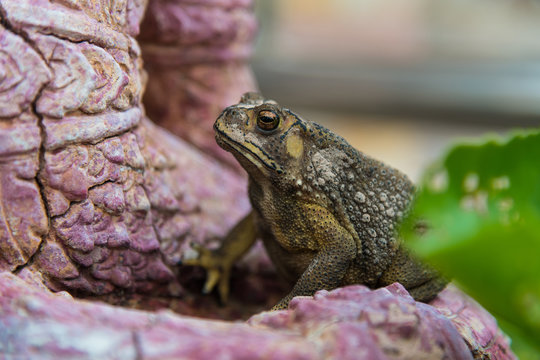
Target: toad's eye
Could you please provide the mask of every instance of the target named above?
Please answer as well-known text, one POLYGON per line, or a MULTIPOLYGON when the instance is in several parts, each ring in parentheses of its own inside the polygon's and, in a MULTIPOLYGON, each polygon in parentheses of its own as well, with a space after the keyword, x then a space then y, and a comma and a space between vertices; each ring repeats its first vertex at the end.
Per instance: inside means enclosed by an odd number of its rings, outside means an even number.
POLYGON ((257 124, 260 129, 264 131, 271 131, 277 128, 279 124, 280 120, 279 115, 275 112, 271 110, 262 110, 258 113, 257 118, 257 124))

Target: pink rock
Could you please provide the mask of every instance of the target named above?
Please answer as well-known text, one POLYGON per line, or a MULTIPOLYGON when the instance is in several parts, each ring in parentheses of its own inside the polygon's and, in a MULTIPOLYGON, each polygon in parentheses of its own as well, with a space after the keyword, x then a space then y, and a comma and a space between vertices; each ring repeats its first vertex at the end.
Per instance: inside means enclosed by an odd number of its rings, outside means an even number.
POLYGON ((22 156, 0 158, 0 270, 14 270, 25 263, 38 251, 42 236, 48 232, 48 221, 41 198, 39 188, 35 178, 38 169, 36 153, 32 151, 22 156))
POLYGON ((9 50, 0 52, 0 118, 8 118, 19 115, 28 109, 41 87, 51 79, 51 73, 38 53, 18 35, 0 26, 0 48, 9 50))
POLYGON ((144 101, 148 115, 157 123, 209 154, 218 158, 236 169, 240 168, 232 156, 218 147, 214 140, 212 125, 216 117, 224 108, 237 102, 243 93, 257 89, 251 71, 247 65, 248 59, 252 52, 252 43, 256 30, 256 23, 252 10, 252 0, 228 0, 196 2, 181 0, 153 0, 149 4, 139 39, 149 77, 144 101))
MULTIPOLYGON (((471 359, 478 354, 470 351, 462 335, 457 331, 454 322, 440 312, 447 310, 440 302, 444 300, 444 294, 439 299, 439 309, 425 304, 415 302, 399 284, 373 291, 361 286, 352 286, 328 292, 323 290, 314 297, 295 298, 289 310, 259 313, 246 322, 226 322, 192 318, 165 311, 150 312, 124 309, 101 303, 76 300, 61 293, 55 294, 36 286, 33 279, 25 275, 26 282, 8 273, 0 273, 0 340, 0 351, 8 357, 52 359, 76 357, 83 358, 141 358, 148 359, 181 358, 211 359, 220 358, 250 359, 268 357, 279 359, 435 359, 471 359)), ((475 314, 484 311, 452 288, 450 302, 461 301, 466 311, 475 314)), ((511 352, 495 354, 485 347, 482 355, 500 359, 513 359, 511 352)), ((490 348, 509 349, 504 338, 492 338, 490 348)), ((492 327, 491 323, 471 322, 473 332, 480 324, 492 327)))
POLYGON ((474 357, 480 359, 488 358, 495 359, 516 359, 509 346, 509 340, 505 334, 499 329, 495 318, 479 305, 471 298, 466 296, 453 286, 448 286, 440 295, 431 302, 431 305, 438 309, 440 312, 450 319, 467 344, 474 357))
POLYGON ((34 38, 35 43, 48 62, 48 64, 54 74, 53 78, 41 92, 41 96, 37 99, 36 104, 37 111, 41 114, 55 118, 62 118, 66 113, 77 109, 84 103, 95 86, 97 79, 97 75, 85 56, 79 49, 79 45, 69 42, 63 41, 53 36, 47 36, 36 34, 34 38))
MULTIPOLYGON (((130 45, 129 35, 123 31, 132 29, 123 27, 131 25, 126 21, 128 13, 124 12, 126 3, 122 0, 113 2, 112 8, 97 6, 92 2, 82 3, 78 1, 70 0, 57 1, 51 2, 47 0, 25 0, 21 1, 7 0, 2 0, 1 5, 12 28, 17 32, 23 29, 31 36, 37 33, 50 34, 61 39, 67 39, 72 42, 80 42, 87 41, 105 48, 119 48, 125 50, 129 49, 130 45), (35 10, 40 9, 40 16, 36 16, 35 10)), ((144 7, 144 2, 134 1, 130 7, 144 7)), ((139 16, 143 14, 140 10, 139 16)))
MULTIPOLYGON (((0 0, 4 27, 0 27, 0 41, 3 50, 0 59, 4 73, 0 74, 0 102, 4 101, 0 117, 0 270, 28 269, 42 275, 44 281, 51 289, 73 291, 83 295, 116 294, 115 290, 180 294, 176 264, 184 243, 219 237, 250 208, 245 195, 245 181, 215 161, 145 120, 141 100, 145 78, 139 46, 132 36, 136 34, 146 3, 142 1, 114 0, 105 6, 68 0, 50 2, 46 0, 0 0)), ((232 21, 222 32, 237 23, 232 21)))

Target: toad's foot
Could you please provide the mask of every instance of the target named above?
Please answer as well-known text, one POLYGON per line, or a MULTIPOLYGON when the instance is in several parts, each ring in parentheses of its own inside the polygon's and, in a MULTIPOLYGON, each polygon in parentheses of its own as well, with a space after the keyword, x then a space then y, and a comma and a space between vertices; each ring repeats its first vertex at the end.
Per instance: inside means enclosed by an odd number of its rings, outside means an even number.
POLYGON ((223 304, 227 302, 229 294, 229 282, 231 271, 233 264, 228 258, 223 255, 220 249, 210 250, 198 244, 192 243, 190 244, 192 248, 198 253, 198 257, 181 260, 182 265, 197 266, 203 267, 207 272, 207 278, 202 290, 204 294, 210 293, 214 288, 217 285, 218 292, 220 299, 223 304))

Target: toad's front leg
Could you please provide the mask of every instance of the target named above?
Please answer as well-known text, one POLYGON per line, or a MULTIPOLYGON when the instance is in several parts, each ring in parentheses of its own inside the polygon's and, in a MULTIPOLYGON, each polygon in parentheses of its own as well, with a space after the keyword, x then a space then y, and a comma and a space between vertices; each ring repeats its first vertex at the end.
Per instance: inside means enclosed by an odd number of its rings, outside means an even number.
POLYGON ((213 250, 209 250, 199 245, 192 245, 198 253, 198 258, 185 259, 181 262, 185 265, 202 266, 207 270, 207 279, 203 289, 203 293, 209 293, 217 284, 220 297, 222 303, 226 303, 228 298, 229 290, 229 279, 233 265, 239 259, 248 251, 255 241, 257 234, 254 222, 254 213, 250 212, 247 216, 240 221, 227 235, 218 249, 213 250))
MULTIPOLYGON (((323 209, 327 216, 323 222, 319 217, 311 218, 312 223, 310 227, 313 231, 313 237, 312 244, 316 249, 316 254, 311 262, 296 283, 291 292, 287 295, 277 304, 271 310, 286 309, 291 299, 296 296, 311 296, 317 291, 323 289, 330 290, 340 286, 344 277, 352 262, 357 255, 357 246, 355 241, 349 232, 338 223, 336 219, 323 209), (332 218, 329 222, 328 218, 332 218)), ((320 216, 320 208, 318 212, 320 216)))

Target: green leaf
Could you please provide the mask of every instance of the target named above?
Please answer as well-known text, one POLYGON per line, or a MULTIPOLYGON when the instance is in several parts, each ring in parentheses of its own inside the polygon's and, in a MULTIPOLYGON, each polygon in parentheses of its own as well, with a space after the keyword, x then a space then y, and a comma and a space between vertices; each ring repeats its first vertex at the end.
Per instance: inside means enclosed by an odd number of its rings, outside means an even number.
POLYGON ((477 144, 462 144, 454 146, 443 159, 432 166, 424 176, 411 214, 402 227, 402 233, 408 244, 422 257, 437 267, 496 316, 515 327, 528 341, 540 350, 540 131, 514 133, 509 139, 492 138, 477 144), (419 219, 427 223, 428 231, 422 235, 415 232, 413 224, 419 219))

